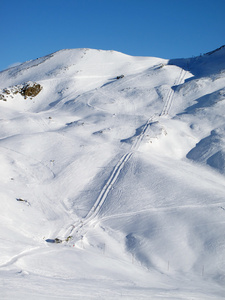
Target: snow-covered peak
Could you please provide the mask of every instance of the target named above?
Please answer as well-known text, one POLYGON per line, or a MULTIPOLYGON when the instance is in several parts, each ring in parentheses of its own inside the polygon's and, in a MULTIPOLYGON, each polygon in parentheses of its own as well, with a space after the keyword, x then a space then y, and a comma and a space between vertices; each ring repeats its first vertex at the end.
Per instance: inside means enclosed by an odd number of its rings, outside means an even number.
POLYGON ((141 71, 157 64, 166 62, 166 60, 148 57, 134 57, 115 51, 110 51, 90 49, 65 49, 37 59, 23 63, 21 65, 13 67, 0 73, 0 84, 7 84, 11 85, 20 84, 29 80, 36 81, 56 78, 71 77, 107 77, 119 75, 121 73, 130 74, 141 71))
POLYGON ((0 278, 4 284, 0 289, 0 297, 4 299, 119 299, 224 299, 225 258, 225 204, 224 200, 225 188, 225 92, 224 47, 218 50, 196 58, 172 60, 148 57, 133 57, 118 52, 89 49, 79 49, 63 50, 0 72, 0 199, 1 203, 0 224, 0 278))

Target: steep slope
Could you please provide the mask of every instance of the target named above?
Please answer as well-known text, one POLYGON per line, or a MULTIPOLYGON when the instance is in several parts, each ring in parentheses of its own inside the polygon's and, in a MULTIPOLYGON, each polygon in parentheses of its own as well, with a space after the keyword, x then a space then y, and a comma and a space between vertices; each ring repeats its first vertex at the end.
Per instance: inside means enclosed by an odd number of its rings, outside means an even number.
POLYGON ((180 112, 178 118, 189 124, 193 133, 197 137, 198 142, 194 148, 187 154, 187 157, 196 161, 207 164, 221 172, 224 173, 224 159, 223 155, 224 149, 224 117, 225 79, 224 81, 225 74, 225 46, 222 47, 204 55, 204 56, 190 60, 191 61, 185 60, 190 70, 196 76, 191 80, 185 83, 180 89, 178 93, 183 103, 185 103, 180 112))
POLYGON ((224 229, 225 206, 224 195, 224 137, 225 53, 223 48, 198 58, 169 61, 150 57, 133 57, 113 51, 103 51, 88 49, 63 50, 0 72, 0 94, 4 95, 0 101, 0 119, 1 203, 0 234, 1 242, 0 274, 4 285, 0 294, 6 298, 29 299, 32 293, 33 299, 70 298, 107 299, 124 297, 128 299, 223 299, 225 274, 224 269, 225 246, 224 229), (17 91, 28 83, 32 86, 37 83, 42 87, 38 94, 26 97, 17 91))

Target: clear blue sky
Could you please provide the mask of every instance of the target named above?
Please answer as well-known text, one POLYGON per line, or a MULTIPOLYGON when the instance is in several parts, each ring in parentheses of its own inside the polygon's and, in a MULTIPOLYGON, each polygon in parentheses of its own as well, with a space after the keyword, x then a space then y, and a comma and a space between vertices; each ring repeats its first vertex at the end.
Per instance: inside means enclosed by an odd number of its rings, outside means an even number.
POLYGON ((14 63, 22 62, 46 55, 61 49, 70 48, 91 48, 109 50, 115 50, 135 56, 155 56, 165 58, 190 57, 213 50, 225 44, 225 0, 95 0, 0 0, 0 9, 1 13, 0 24, 1 43, 0 48, 0 71, 14 63))

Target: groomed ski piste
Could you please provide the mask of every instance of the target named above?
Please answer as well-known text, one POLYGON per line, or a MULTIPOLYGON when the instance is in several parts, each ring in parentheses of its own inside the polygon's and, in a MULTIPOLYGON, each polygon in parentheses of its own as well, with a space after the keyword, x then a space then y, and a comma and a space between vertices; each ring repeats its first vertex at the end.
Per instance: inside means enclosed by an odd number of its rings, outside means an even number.
POLYGON ((0 186, 1 197, 0 238, 0 299, 88 299, 225 299, 225 124, 225 46, 208 53, 198 57, 172 60, 149 57, 133 57, 118 52, 89 49, 79 49, 63 50, 0 72, 0 186), (30 95, 28 87, 35 93, 30 95))

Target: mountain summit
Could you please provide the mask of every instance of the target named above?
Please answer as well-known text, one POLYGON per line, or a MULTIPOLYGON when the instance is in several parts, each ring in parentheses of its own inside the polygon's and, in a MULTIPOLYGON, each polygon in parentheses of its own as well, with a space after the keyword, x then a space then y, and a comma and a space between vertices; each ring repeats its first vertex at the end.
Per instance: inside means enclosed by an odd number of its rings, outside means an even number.
POLYGON ((117 52, 89 49, 76 49, 62 50, 38 59, 27 62, 0 72, 0 159, 1 163, 0 182, 1 200, 0 237, 1 241, 0 275, 4 284, 0 292, 3 299, 53 299, 115 299, 119 298, 132 299, 224 299, 225 215, 225 116, 225 46, 195 58, 169 60, 151 57, 134 57, 117 52))

